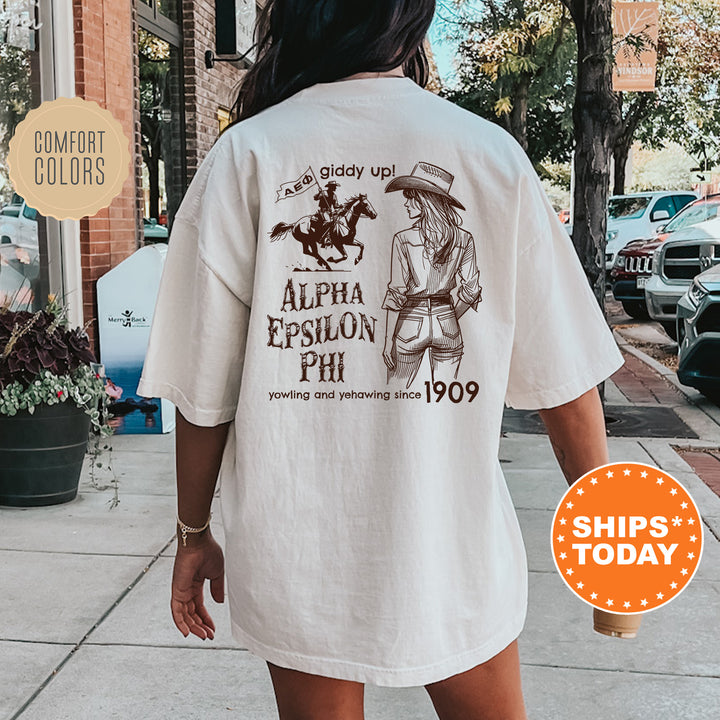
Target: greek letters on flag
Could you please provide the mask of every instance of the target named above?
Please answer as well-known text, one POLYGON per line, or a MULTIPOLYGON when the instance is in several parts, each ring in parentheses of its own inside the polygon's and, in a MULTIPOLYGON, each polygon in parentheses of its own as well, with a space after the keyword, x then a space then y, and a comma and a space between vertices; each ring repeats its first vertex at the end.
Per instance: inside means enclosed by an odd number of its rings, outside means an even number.
POLYGON ((305 192, 312 187, 316 186, 319 187, 319 183, 316 179, 311 167, 309 167, 298 179, 283 183, 278 191, 277 201, 284 199, 295 197, 305 192))

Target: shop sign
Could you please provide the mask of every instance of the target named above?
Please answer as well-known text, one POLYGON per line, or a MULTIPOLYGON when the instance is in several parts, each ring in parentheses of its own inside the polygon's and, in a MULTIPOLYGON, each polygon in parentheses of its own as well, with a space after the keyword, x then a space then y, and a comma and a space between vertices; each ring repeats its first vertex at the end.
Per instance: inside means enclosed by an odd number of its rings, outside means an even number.
POLYGON ((654 91, 656 78, 659 2, 616 2, 613 9, 613 22, 615 62, 613 70, 613 91, 654 91))

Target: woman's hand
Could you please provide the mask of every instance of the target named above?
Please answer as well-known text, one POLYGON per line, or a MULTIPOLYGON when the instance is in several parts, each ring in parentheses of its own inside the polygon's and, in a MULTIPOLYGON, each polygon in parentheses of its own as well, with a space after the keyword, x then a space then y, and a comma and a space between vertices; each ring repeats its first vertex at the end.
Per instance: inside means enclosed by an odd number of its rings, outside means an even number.
POLYGON ((392 355, 393 344, 392 339, 386 337, 383 353, 383 358, 385 363, 387 367, 391 370, 395 368, 395 361, 392 355))
POLYGON ((186 638, 191 632, 202 639, 214 638, 215 626, 204 604, 203 593, 205 579, 209 579, 211 594, 216 603, 224 603, 224 558, 222 549, 209 532, 191 540, 188 536, 188 547, 183 547, 179 539, 173 571, 171 595, 171 612, 175 625, 186 638))

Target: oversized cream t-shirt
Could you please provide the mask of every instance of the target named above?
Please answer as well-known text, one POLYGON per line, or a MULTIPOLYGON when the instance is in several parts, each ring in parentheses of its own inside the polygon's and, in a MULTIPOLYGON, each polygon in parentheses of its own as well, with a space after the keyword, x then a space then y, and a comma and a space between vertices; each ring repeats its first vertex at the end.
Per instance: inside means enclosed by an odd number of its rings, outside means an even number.
POLYGON ((140 393, 171 399, 190 422, 209 426, 233 420, 219 478, 233 637, 257 655, 276 664, 316 674, 388 686, 424 685, 466 670, 496 655, 520 634, 526 613, 526 560, 519 528, 497 457, 503 407, 547 408, 571 401, 613 373, 623 363, 570 243, 524 153, 504 130, 418 87, 410 79, 385 77, 316 85, 230 129, 219 138, 194 178, 173 226, 140 393))

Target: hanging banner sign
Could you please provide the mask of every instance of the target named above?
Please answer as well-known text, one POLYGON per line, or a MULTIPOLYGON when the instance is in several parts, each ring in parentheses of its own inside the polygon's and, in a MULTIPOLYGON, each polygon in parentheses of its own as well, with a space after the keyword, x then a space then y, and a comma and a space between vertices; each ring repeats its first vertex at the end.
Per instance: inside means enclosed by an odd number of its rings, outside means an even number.
MULTIPOLYGON (((254 30, 257 13, 257 8, 255 0, 236 0, 236 30, 237 44, 236 49, 237 53, 241 55, 247 52, 254 42, 254 30)), ((255 60, 254 50, 247 58, 252 62, 255 60)))
MULTIPOLYGON (((257 8, 255 0, 215 0, 215 9, 216 51, 218 55, 246 55, 254 43, 254 31, 257 14, 257 8)), ((256 52, 252 51, 245 58, 250 62, 254 62, 256 52)))
POLYGON ((654 91, 656 79, 657 49, 659 14, 659 2, 615 2, 613 10, 613 22, 615 61, 613 72, 613 91, 654 91))

